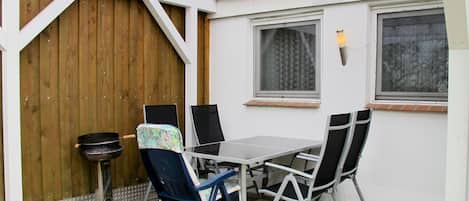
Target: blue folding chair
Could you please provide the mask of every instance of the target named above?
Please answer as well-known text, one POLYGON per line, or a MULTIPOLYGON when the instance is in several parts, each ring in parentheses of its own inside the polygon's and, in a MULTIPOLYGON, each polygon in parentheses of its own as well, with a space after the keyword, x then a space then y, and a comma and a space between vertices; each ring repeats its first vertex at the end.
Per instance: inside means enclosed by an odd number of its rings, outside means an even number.
MULTIPOLYGON (((157 124, 167 124, 172 125, 178 128, 179 128, 178 123, 177 107, 176 104, 158 105, 147 105, 143 104, 144 123, 157 124)), ((149 196, 152 188, 152 184, 150 180, 143 200, 144 201, 148 201, 149 196)))
POLYGON ((236 172, 232 170, 221 173, 203 181, 198 179, 188 161, 183 154, 182 136, 180 132, 176 127, 170 125, 142 124, 137 127, 137 135, 138 145, 143 162, 151 182, 155 188, 159 198, 164 201, 213 201, 221 199, 225 201, 230 201, 237 198, 240 188, 237 182, 230 183, 228 179, 236 175, 236 172))

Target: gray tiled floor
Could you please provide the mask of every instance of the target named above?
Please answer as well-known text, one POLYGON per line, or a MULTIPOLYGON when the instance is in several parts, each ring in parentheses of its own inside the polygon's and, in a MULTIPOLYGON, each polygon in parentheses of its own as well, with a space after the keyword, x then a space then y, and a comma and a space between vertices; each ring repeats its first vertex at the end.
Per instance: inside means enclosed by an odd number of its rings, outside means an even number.
MULTIPOLYGON (((116 189, 113 190, 113 195, 114 201, 142 201, 147 185, 147 183, 142 184, 116 189)), ((90 194, 84 196, 69 198, 60 201, 95 201, 95 196, 94 194, 90 194)), ((257 196, 257 194, 253 193, 249 193, 248 196, 248 201, 272 201, 273 199, 269 197, 264 196, 262 199, 257 196)), ((158 199, 156 199, 156 195, 153 190, 150 196, 150 201, 154 201, 158 199)))

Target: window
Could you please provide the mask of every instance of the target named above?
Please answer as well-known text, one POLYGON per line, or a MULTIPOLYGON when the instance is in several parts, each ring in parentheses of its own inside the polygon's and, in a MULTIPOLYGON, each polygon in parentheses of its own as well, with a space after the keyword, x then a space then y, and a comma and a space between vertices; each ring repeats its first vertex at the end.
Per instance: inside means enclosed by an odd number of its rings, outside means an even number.
POLYGON ((410 100, 433 101, 447 101, 448 79, 448 47, 445 20, 443 9, 419 10, 418 11, 378 14, 377 48, 376 100, 410 100))
POLYGON ((255 82, 255 97, 261 97, 300 98, 310 98, 319 97, 319 75, 318 71, 319 65, 319 21, 309 21, 305 22, 299 22, 258 26, 255 27, 255 57, 256 63, 255 82))

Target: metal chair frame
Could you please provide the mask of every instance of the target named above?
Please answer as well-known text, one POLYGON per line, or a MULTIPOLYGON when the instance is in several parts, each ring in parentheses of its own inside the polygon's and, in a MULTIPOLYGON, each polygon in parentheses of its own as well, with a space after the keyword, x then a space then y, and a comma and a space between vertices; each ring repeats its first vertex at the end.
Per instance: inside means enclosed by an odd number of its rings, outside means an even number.
POLYGON ((312 198, 313 191, 314 192, 328 189, 333 200, 338 201, 336 194, 336 183, 341 174, 343 165, 345 161, 345 157, 349 150, 351 139, 351 134, 353 133, 355 120, 355 113, 347 113, 350 115, 348 123, 336 126, 331 126, 330 123, 332 115, 328 118, 323 144, 319 156, 303 153, 299 153, 296 158, 308 161, 316 162, 318 168, 314 169, 313 173, 310 174, 288 167, 268 162, 264 165, 288 172, 288 173, 284 178, 277 192, 273 192, 267 189, 261 189, 259 192, 274 196, 274 201, 278 201, 281 199, 289 201, 297 201, 318 200, 322 195, 322 193, 312 198), (347 135, 344 144, 340 157, 334 179, 329 183, 319 186, 314 186, 317 176, 319 170, 326 150, 330 130, 331 131, 342 130, 344 129, 348 129, 347 135), (299 199, 294 199, 284 196, 283 194, 289 182, 292 184, 295 191, 296 197, 299 199), (307 182, 308 188, 307 197, 303 197, 297 178, 302 178, 307 182))
MULTIPOLYGON (((217 119, 221 136, 223 142, 225 140, 221 126, 220 118, 219 116, 217 104, 206 104, 204 105, 192 105, 191 108, 203 106, 210 107, 215 107, 215 108, 217 111, 217 119)), ((223 166, 220 166, 216 161, 212 161, 213 168, 217 174, 220 173, 220 168, 225 168, 229 169, 230 168, 234 168, 231 166, 227 167, 223 166)), ((196 132, 194 132, 194 134, 196 137, 196 142, 199 146, 200 144, 199 135, 197 131, 197 127, 194 119, 194 112, 192 109, 193 120, 194 120, 193 124, 196 132)), ((259 188, 256 181, 253 179, 252 182, 253 182, 253 186, 251 186, 251 188, 254 187, 257 194, 260 195, 259 192, 259 188)), ((254 174, 251 168, 249 166, 248 168, 248 172, 252 178, 254 178, 254 174)), ((202 164, 205 164, 203 159, 201 159, 200 162, 202 164)), ((202 168, 206 168, 204 167, 206 166, 202 165, 202 168)))
MULTIPOLYGON (((346 172, 341 172, 341 174, 339 178, 339 182, 335 185, 341 184, 340 183, 346 179, 351 179, 353 183, 359 197, 361 201, 365 201, 363 194, 359 186, 356 176, 361 156, 362 156, 363 148, 365 146, 368 136, 369 129, 372 117, 372 110, 364 110, 360 111, 357 111, 355 115, 354 131, 356 131, 356 127, 360 125, 366 125, 366 133, 364 137, 363 142, 361 145, 357 160, 354 168, 351 169, 346 172), (359 119, 359 115, 357 115, 361 112, 369 112, 368 118, 363 120, 359 119)), ((354 132, 349 146, 351 146, 353 139, 355 136, 355 132, 354 132)), ((346 157, 348 156, 349 152, 348 152, 346 157)))

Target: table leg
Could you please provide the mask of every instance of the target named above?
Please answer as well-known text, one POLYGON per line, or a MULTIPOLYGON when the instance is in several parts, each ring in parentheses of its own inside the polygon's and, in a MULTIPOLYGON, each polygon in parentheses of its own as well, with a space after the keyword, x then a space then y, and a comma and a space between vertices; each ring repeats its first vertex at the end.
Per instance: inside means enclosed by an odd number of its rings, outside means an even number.
POLYGON ((243 164, 242 163, 240 170, 240 196, 240 201, 247 201, 247 186, 246 181, 247 177, 246 175, 247 169, 247 165, 243 164))

